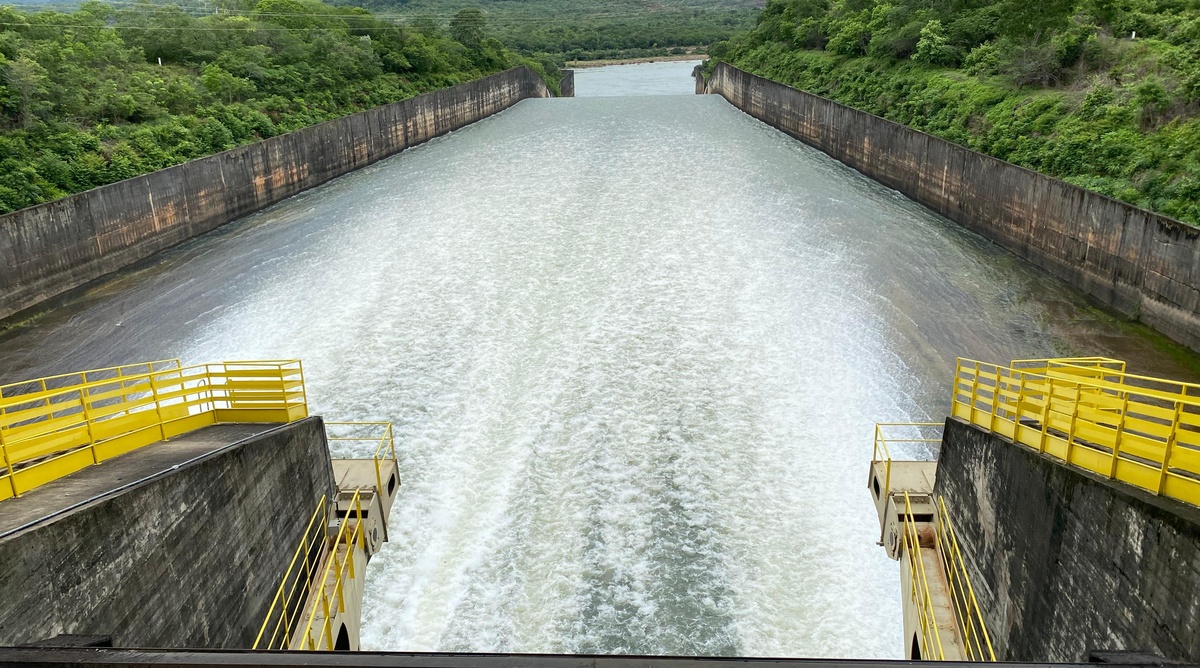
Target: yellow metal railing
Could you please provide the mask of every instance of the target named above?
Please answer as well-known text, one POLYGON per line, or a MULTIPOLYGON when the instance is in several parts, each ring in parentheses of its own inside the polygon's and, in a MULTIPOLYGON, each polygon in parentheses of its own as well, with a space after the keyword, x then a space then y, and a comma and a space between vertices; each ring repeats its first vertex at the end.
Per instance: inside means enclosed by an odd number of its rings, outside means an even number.
POLYGON ((355 490, 347 503, 348 507, 336 534, 330 534, 328 499, 322 497, 286 572, 254 644, 253 649, 283 650, 292 649, 335 649, 336 638, 332 626, 334 615, 345 612, 345 588, 349 581, 362 575, 358 571, 364 564, 356 564, 355 551, 365 551, 364 514, 362 506, 362 490, 355 490))
POLYGON ((956 368, 952 399, 952 414, 1059 460, 1154 493, 1200 506, 1200 385, 1125 373, 1123 364, 1101 367, 1068 359, 1050 361, 1035 372, 960 358, 956 368))
POLYGON ((331 625, 335 615, 346 612, 346 587, 350 580, 361 576, 360 568, 366 564, 355 565, 355 552, 366 553, 365 514, 362 510, 362 490, 356 488, 335 536, 329 532, 329 500, 321 497, 292 560, 254 642, 253 649, 262 650, 315 649, 333 650, 337 641, 331 625))
POLYGON ((377 485, 376 489, 382 494, 390 494, 391 490, 384 487, 382 466, 385 461, 397 462, 392 426, 391 422, 326 422, 327 440, 334 442, 363 442, 375 445, 373 457, 377 485))
MULTIPOLYGON (((930 583, 930 575, 927 571, 921 551, 922 541, 918 525, 915 521, 910 495, 904 492, 904 514, 902 518, 902 539, 909 568, 909 595, 917 613, 917 631, 921 634, 922 660, 945 660, 946 654, 940 632, 930 583)), ((927 537, 925 547, 934 547, 934 537, 927 537)))
POLYGON ((328 497, 322 496, 288 567, 254 644, 253 649, 290 649, 291 638, 297 629, 304 602, 309 598, 317 571, 330 543, 328 505, 328 497))
POLYGON ((951 595, 957 624, 968 659, 974 661, 997 661, 979 604, 971 583, 966 565, 944 500, 938 496, 937 540, 951 595))
POLYGON ((894 445, 910 446, 916 444, 925 447, 941 443, 943 423, 935 422, 915 422, 913 423, 877 423, 875 427, 874 446, 872 463, 884 463, 885 469, 884 492, 890 492, 891 474, 893 460, 889 444, 894 445), (935 432, 935 436, 926 435, 935 432), (911 436, 915 432, 917 436, 911 436))
MULTIPOLYGON (((354 546, 364 546, 361 490, 354 490, 349 512, 341 520, 341 527, 336 535, 331 534, 327 499, 321 499, 299 544, 256 638, 254 649, 334 649, 336 639, 327 627, 334 611, 344 611, 344 590, 346 579, 355 577, 354 546), (324 622, 317 621, 316 614, 324 614, 324 622), (313 637, 314 624, 318 635, 313 637)), ((372 444, 378 494, 390 494, 391 490, 384 486, 384 461, 397 462, 392 426, 391 422, 326 422, 327 440, 333 442, 363 442, 372 444)))
POLYGON ((923 523, 927 528, 924 535, 914 513, 911 496, 905 491, 902 521, 902 539, 909 570, 909 595, 916 611, 917 632, 921 635, 922 660, 958 659, 948 649, 960 644, 966 660, 977 661, 996 661, 995 655, 981 610, 970 579, 944 500, 937 496, 938 510, 936 520, 923 523), (936 549, 944 575, 949 603, 953 611, 957 639, 943 638, 944 630, 951 628, 946 619, 940 624, 931 581, 942 578, 943 573, 929 573, 921 553, 921 548, 936 549))
MULTIPOLYGON (((351 580, 360 576, 356 571, 355 551, 365 549, 364 517, 362 506, 361 490, 356 490, 349 502, 349 510, 342 519, 338 533, 332 545, 324 568, 319 576, 317 590, 307 618, 299 648, 311 650, 335 650, 336 638, 332 623, 334 615, 345 612, 345 586, 351 580), (314 639, 314 625, 319 631, 314 639), (317 619, 318 612, 322 615, 322 619, 317 619)), ((362 563, 357 567, 361 569, 366 563, 362 563)))
POLYGON ((178 360, 166 360, 66 374, 0 386, 0 500, 21 494, 53 480, 149 444, 212 424, 238 422, 287 422, 308 416, 301 363, 297 360, 228 362, 181 367, 178 360))

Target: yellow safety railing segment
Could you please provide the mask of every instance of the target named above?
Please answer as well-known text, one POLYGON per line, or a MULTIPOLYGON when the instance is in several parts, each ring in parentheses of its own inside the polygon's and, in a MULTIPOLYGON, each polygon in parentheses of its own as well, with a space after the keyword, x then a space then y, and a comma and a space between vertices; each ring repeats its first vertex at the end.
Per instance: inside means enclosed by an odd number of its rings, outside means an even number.
POLYGON ((938 547, 946 572, 958 628, 968 659, 975 661, 997 661, 979 604, 971 584, 967 568, 944 500, 938 496, 938 515, 937 529, 938 547))
POLYGON ((942 577, 940 573, 928 573, 921 552, 921 548, 936 548, 945 576, 949 598, 954 614, 954 626, 967 661, 997 661, 976 596, 944 501, 939 496, 935 531, 923 536, 915 518, 910 495, 905 491, 902 521, 902 539, 909 570, 909 595, 917 614, 917 624, 921 642, 923 660, 943 660, 958 658, 952 655, 948 656, 947 646, 951 646, 955 639, 943 637, 943 630, 951 628, 947 623, 939 624, 930 581, 942 577))
POLYGON ((955 373, 952 404, 953 415, 1062 461, 1148 491, 1200 506, 1200 385, 1131 374, 1111 367, 1102 370, 1064 360, 1054 361, 1038 373, 971 360, 959 359, 955 373))
POLYGON ((930 584, 930 575, 926 570, 921 551, 921 537, 914 516, 910 496, 905 491, 902 536, 903 545, 909 568, 909 595, 917 612, 918 631, 921 636, 923 652, 921 658, 925 660, 945 660, 946 656, 937 620, 930 584))
MULTIPOLYGON (((365 550, 364 516, 362 508, 361 490, 356 490, 350 502, 350 509, 342 520, 338 533, 331 547, 325 567, 319 575, 315 594, 300 641, 300 648, 311 650, 334 650, 336 642, 332 621, 335 614, 345 612, 345 586, 351 580, 357 577, 355 555, 356 550, 365 550), (322 613, 322 620, 317 619, 317 613, 322 613), (314 638, 314 630, 318 632, 314 638)), ((358 569, 362 568, 366 564, 359 564, 358 569)))
POLYGON ((0 386, 0 500, 16 496, 61 477, 135 449, 212 424, 239 422, 288 422, 308 416, 302 369, 298 360, 230 362, 181 367, 176 359, 67 374, 0 386))
POLYGON ((322 496, 288 567, 254 644, 253 649, 289 649, 291 637, 298 627, 298 620, 302 617, 304 602, 309 598, 316 573, 329 542, 328 499, 322 496))
POLYGON ((1103 377, 1105 372, 1125 373, 1126 363, 1121 360, 1103 357, 1074 357, 1072 358, 1052 358, 1013 360, 1010 365, 1012 368, 1031 373, 1044 373, 1051 368, 1070 368, 1075 370, 1067 372, 1083 376, 1094 377, 1103 377))
POLYGON ((382 466, 385 461, 397 462, 392 426, 391 422, 325 422, 328 434, 327 440, 334 442, 365 442, 375 445, 373 457, 377 484, 376 489, 382 494, 389 494, 390 490, 384 488, 382 466))
POLYGON ((940 444, 942 439, 941 430, 945 424, 936 422, 915 422, 913 423, 877 423, 875 427, 874 448, 872 462, 884 462, 885 468, 884 491, 890 492, 891 471, 893 460, 889 444, 905 446, 916 444, 927 447, 933 444, 940 444), (927 435, 930 431, 936 435, 927 435), (915 432, 916 436, 911 435, 915 432))
MULTIPOLYGON (((358 576, 354 553, 365 546, 364 521, 366 516, 362 507, 362 490, 358 489, 348 502, 349 510, 340 520, 340 527, 335 536, 331 534, 327 499, 322 498, 287 570, 254 644, 254 649, 335 649, 336 640, 330 625, 334 614, 345 611, 344 592, 348 580, 358 576)), ((372 446, 377 492, 383 495, 390 494, 383 481, 383 464, 390 460, 394 465, 397 461, 392 424, 388 422, 326 422, 327 440, 333 442, 365 442, 372 446)))

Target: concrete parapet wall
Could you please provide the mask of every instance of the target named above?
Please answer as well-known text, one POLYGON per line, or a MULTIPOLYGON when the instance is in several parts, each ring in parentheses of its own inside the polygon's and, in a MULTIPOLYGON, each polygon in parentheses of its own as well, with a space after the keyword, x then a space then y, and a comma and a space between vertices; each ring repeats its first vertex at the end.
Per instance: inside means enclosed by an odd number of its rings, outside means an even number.
POLYGON ((1002 161, 873 115, 770 81, 720 62, 705 85, 706 92, 720 94, 739 109, 791 135, 981 235, 1087 292, 1101 303, 1140 320, 1196 351, 1200 346, 1200 229, 1002 161))
MULTIPOLYGON (((0 538, 0 646, 26 643, 63 634, 111 635, 116 646, 143 647, 250 648, 321 495, 333 494, 334 481, 322 420, 313 417, 266 431, 113 495, 102 498, 33 527, 0 538)), ((103 466, 120 467, 120 457, 103 466)))
POLYGON ((529 68, 520 67, 471 82, 352 115, 23 210, 0 217, 0 318, 5 318, 94 279, 336 177, 499 112, 526 98, 550 96, 542 79, 529 68))
POLYGON ((1149 651, 1171 660, 1200 661, 1200 538, 1200 509, 1159 497, 1070 468, 1035 451, 952 418, 946 424, 935 488, 947 503, 999 659, 1011 661, 1086 661, 1089 650, 1149 651))

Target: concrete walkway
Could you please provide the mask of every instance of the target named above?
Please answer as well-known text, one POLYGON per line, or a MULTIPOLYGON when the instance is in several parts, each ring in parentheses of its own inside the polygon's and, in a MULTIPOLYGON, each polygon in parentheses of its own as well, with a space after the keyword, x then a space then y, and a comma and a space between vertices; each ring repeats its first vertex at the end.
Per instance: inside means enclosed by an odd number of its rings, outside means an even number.
POLYGON ((161 442, 151 444, 31 490, 20 497, 0 501, 0 541, 4 541, 21 530, 53 519, 89 502, 162 474, 185 463, 238 443, 244 439, 280 426, 272 423, 232 424, 210 426, 161 442))

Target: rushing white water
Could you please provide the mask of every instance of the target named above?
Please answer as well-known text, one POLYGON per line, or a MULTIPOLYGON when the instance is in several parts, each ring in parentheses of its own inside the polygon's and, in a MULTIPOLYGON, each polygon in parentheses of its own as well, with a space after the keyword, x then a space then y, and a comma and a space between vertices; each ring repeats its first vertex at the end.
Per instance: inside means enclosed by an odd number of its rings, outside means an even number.
POLYGON ((185 360, 302 357, 313 411, 333 419, 394 421, 405 479, 385 550, 370 565, 363 635, 364 648, 864 657, 901 656, 898 569, 875 544, 879 532, 865 486, 873 422, 944 416, 951 363, 959 353, 994 360, 1068 352, 1104 353, 1144 360, 1143 370, 1172 372, 1171 362, 1084 305, 1081 298, 978 239, 730 107, 717 96, 529 100, 502 114, 280 204, 114 278, 75 302, 0 339, 0 366, 6 379, 176 354, 185 360))

